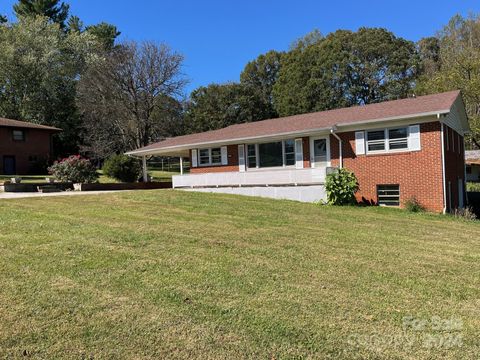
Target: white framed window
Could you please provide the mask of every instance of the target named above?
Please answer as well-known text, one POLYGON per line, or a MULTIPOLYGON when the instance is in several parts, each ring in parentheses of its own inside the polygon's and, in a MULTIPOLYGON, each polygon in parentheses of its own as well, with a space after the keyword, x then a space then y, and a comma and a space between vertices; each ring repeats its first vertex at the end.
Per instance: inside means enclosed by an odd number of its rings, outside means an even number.
POLYGON ((221 165, 222 163, 222 153, 221 148, 205 148, 203 149, 199 149, 198 152, 199 164, 200 166, 221 165))
POLYGON ((409 127, 398 127, 396 128, 391 128, 371 130, 366 131, 366 147, 367 153, 385 152, 389 152, 409 150, 409 127))
POLYGON ((296 162, 295 155, 295 139, 287 139, 285 140, 267 143, 251 144, 247 144, 247 164, 248 168, 263 168, 276 167, 295 166, 296 162))

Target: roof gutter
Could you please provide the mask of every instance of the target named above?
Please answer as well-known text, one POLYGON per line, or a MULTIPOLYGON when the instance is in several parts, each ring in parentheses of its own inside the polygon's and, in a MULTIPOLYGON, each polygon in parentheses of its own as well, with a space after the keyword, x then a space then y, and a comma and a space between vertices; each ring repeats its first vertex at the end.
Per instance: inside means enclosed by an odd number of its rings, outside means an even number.
POLYGON ((339 144, 339 167, 340 169, 343 168, 343 143, 341 139, 335 132, 337 129, 337 127, 335 126, 330 129, 330 133, 338 140, 339 144))

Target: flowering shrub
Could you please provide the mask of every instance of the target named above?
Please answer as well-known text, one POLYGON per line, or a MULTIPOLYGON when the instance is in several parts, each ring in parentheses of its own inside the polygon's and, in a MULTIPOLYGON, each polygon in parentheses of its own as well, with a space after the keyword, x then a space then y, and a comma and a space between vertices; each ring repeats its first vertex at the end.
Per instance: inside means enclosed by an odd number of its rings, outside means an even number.
POLYGON ((74 155, 55 162, 52 166, 48 168, 49 173, 54 176, 57 180, 65 182, 82 183, 92 183, 96 181, 98 177, 95 166, 87 159, 83 158, 79 155, 74 155))

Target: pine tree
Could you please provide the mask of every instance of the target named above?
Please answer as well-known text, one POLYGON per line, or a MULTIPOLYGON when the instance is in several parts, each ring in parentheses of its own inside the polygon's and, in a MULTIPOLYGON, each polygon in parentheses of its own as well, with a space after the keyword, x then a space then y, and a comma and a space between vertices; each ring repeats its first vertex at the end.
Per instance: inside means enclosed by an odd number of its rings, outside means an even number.
POLYGON ((49 18, 52 22, 57 23, 63 28, 65 27, 65 22, 68 17, 69 5, 62 2, 60 4, 60 0, 19 0, 17 4, 14 5, 14 10, 17 17, 33 16, 38 15, 45 16, 49 18))

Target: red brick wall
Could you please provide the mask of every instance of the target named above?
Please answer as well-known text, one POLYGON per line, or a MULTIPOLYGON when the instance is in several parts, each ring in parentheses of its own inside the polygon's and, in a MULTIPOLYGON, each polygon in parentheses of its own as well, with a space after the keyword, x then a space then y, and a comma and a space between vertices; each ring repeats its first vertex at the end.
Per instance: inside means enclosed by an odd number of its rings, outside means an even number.
MULTIPOLYGON (((238 145, 227 145, 227 151, 228 165, 224 165, 206 166, 191 167, 190 173, 202 173, 225 172, 234 172, 239 171, 238 158, 238 145)), ((190 163, 192 163, 191 160, 191 149, 190 152, 190 163)), ((197 156, 198 158, 198 153, 197 156)))
POLYGON ((459 192, 458 185, 459 179, 464 183, 464 163, 465 165, 463 142, 463 137, 459 135, 456 131, 444 125, 445 160, 446 197, 447 211, 450 211, 459 207, 459 192), (449 181, 451 185, 451 200, 449 197, 449 192, 448 185, 449 181), (448 137, 448 150, 447 147, 447 135, 448 137), (451 203, 451 209, 448 207, 451 203))
POLYGON ((31 173, 34 169, 36 164, 32 161, 29 161, 29 157, 33 156, 38 158, 38 160, 47 160, 51 159, 51 132, 49 131, 34 129, 18 129, 25 131, 25 141, 13 141, 12 131, 15 128, 5 127, 0 127, 0 174, 3 174, 3 156, 14 156, 16 164, 16 171, 18 175, 23 175, 31 173))
MULTIPOLYGON (((430 211, 443 212, 442 160, 441 155, 441 126, 439 122, 431 122, 420 125, 421 137, 421 151, 384 154, 355 155, 355 132, 338 133, 343 142, 343 163, 344 167, 354 172, 359 181, 360 189, 357 195, 357 200, 373 203, 377 203, 377 185, 386 184, 400 184, 400 202, 402 206, 406 200, 414 196, 424 206, 430 211)), ((339 153, 338 140, 330 135, 331 157, 331 166, 339 166, 339 153)))

